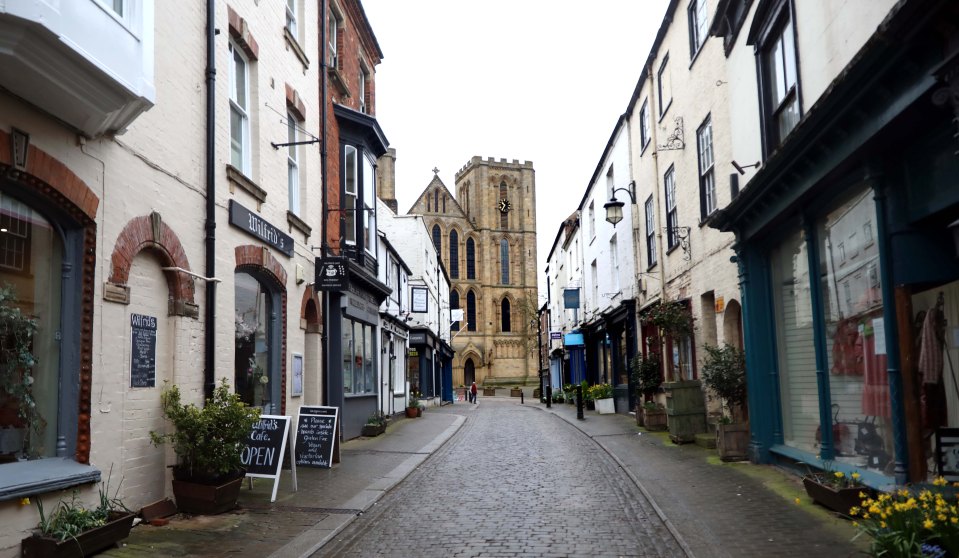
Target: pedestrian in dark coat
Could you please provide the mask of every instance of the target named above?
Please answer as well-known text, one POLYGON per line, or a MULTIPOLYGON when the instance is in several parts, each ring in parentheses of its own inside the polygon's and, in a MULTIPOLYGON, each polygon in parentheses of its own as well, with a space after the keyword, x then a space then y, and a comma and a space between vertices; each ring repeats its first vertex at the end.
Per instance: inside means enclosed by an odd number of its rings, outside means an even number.
POLYGON ((470 391, 470 399, 471 403, 476 403, 477 393, 477 386, 475 381, 471 384, 470 391))

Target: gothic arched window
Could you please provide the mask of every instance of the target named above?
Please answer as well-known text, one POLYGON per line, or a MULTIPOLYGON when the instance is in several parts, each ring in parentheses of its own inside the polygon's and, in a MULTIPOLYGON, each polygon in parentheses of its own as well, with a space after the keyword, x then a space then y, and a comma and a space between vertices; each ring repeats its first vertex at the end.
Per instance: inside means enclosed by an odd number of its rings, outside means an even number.
MULTIPOLYGON (((459 295, 457 291, 453 290, 450 293, 450 310, 456 310, 460 308, 459 299, 459 295)), ((451 329, 454 333, 460 329, 460 321, 453 321, 451 327, 451 329)))
POLYGON ((509 284, 509 249, 508 242, 505 238, 500 241, 500 254, 501 276, 501 284, 509 284))
POLYGON ((459 279, 458 253, 458 233, 453 229, 449 234, 449 271, 451 279, 459 279))
POLYGON ((467 331, 476 331, 476 297, 472 290, 467 293, 467 304, 466 311, 467 331))
POLYGON ((432 238, 434 246, 438 254, 441 254, 441 231, 439 225, 434 225, 432 229, 432 238))
POLYGON ((510 332, 511 330, 510 304, 508 299, 504 298, 501 304, 501 332, 510 332))
POLYGON ((473 280, 476 278, 475 273, 475 244, 473 238, 468 238, 466 244, 466 272, 468 280, 473 280))

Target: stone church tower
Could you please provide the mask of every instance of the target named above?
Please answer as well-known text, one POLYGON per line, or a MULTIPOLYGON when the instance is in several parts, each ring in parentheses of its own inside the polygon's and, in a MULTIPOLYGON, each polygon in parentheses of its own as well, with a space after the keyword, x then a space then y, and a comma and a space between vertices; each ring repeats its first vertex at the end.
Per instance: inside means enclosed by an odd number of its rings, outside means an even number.
POLYGON ((537 303, 535 177, 532 163, 489 159, 475 156, 455 174, 455 197, 437 175, 424 190, 407 213, 423 215, 431 236, 451 279, 450 307, 464 310, 464 321, 453 325, 453 384, 507 385, 526 384, 538 385, 536 318, 537 303))

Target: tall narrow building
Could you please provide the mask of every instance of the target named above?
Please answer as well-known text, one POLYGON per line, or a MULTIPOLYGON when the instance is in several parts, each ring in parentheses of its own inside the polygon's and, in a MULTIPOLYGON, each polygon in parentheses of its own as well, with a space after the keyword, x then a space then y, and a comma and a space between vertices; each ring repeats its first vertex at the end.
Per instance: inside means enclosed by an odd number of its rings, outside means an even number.
POLYGON ((452 324, 453 337, 451 343, 455 352, 453 364, 453 383, 467 385, 474 381, 482 385, 538 384, 536 310, 537 306, 535 177, 532 162, 485 159, 475 156, 455 174, 455 197, 436 174, 407 213, 423 215, 433 243, 452 280, 449 309, 463 309, 463 320, 452 324))

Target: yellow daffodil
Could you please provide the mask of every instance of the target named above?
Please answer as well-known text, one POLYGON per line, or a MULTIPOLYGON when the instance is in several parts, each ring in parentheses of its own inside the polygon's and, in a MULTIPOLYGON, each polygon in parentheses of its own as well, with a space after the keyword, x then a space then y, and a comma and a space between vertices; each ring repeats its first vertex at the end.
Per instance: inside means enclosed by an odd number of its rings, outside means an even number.
POLYGON ((801 504, 801 500, 798 496, 794 501, 796 505, 801 504))
POLYGON ((25 497, 20 499, 20 504, 21 506, 25 506, 30 505, 30 501, 29 497, 25 497))
POLYGON ((923 527, 927 529, 931 529, 934 527, 934 523, 931 519, 926 519, 923 523, 923 527))

